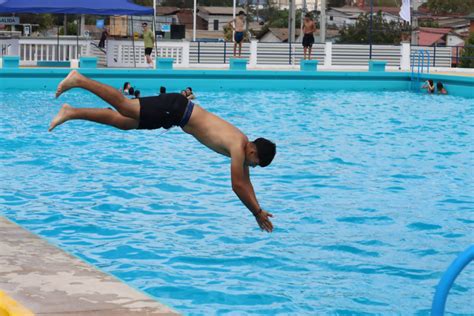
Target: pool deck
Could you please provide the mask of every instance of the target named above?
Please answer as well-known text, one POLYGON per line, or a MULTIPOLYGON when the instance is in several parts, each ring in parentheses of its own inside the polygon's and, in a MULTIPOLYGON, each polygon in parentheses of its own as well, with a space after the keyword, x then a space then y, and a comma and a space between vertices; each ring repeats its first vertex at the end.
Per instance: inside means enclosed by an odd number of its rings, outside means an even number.
POLYGON ((69 316, 90 315, 112 316, 155 315, 179 315, 175 311, 109 275, 96 269, 75 257, 63 251, 1 216, 0 217, 0 289, 20 304, 30 310, 36 315, 65 315, 69 316))

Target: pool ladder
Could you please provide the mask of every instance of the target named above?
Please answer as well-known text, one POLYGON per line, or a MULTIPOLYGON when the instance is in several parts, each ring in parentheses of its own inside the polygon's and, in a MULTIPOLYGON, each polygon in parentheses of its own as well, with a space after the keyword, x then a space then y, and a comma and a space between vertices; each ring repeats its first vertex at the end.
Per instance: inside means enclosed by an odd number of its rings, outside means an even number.
POLYGON ((444 315, 445 307, 448 294, 455 280, 459 274, 470 262, 474 260, 474 245, 471 245, 454 260, 443 275, 437 287, 433 300, 431 314, 433 316, 440 316, 444 315))
POLYGON ((429 73, 430 67, 430 52, 425 49, 420 49, 415 51, 415 52, 411 54, 411 85, 410 87, 412 91, 419 91, 421 76, 426 67, 426 73, 429 73), (415 75, 415 65, 417 70, 415 75), (425 62, 425 56, 426 58, 426 65, 425 62))

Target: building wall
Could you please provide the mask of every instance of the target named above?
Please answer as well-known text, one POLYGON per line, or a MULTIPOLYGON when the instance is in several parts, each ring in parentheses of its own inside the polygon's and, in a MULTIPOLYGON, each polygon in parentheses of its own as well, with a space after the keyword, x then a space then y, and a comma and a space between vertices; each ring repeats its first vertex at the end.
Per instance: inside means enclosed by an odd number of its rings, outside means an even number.
POLYGON ((281 40, 276 37, 273 33, 269 32, 268 32, 258 41, 263 42, 281 42, 281 40))
POLYGON ((200 16, 207 21, 208 21, 208 30, 210 31, 214 31, 214 21, 217 20, 218 22, 218 30, 222 31, 224 27, 228 22, 232 20, 232 16, 230 15, 211 15, 198 13, 199 17, 200 16))
POLYGON ((453 35, 448 35, 447 38, 447 46, 457 46, 464 43, 463 39, 457 36, 453 35))

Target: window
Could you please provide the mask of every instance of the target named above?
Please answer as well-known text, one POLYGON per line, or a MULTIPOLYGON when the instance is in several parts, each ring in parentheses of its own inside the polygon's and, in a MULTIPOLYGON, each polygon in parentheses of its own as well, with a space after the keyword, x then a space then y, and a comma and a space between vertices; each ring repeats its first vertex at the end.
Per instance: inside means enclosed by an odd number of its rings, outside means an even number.
POLYGON ((330 21, 333 21, 333 16, 330 16, 330 21))
POLYGON ((214 21, 214 26, 213 30, 219 30, 219 20, 214 20, 213 23, 214 21))

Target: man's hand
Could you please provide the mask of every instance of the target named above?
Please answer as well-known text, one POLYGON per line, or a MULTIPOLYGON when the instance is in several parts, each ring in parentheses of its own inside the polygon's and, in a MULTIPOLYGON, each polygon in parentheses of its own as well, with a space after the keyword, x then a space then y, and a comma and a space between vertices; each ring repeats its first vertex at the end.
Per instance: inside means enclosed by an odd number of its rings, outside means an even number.
POLYGON ((270 220, 269 217, 273 217, 274 216, 270 213, 263 210, 260 210, 255 216, 257 222, 262 230, 264 230, 268 232, 272 232, 273 228, 273 225, 270 220))

